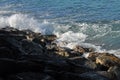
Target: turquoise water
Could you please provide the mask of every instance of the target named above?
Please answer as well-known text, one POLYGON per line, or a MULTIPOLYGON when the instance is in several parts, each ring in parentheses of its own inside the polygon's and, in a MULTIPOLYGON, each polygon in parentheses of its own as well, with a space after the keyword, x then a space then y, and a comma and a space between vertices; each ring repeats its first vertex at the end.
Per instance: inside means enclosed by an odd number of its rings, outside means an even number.
POLYGON ((115 52, 116 50, 117 54, 118 54, 120 50, 120 2, 119 0, 0 0, 0 26, 2 27, 9 26, 14 27, 20 29, 30 29, 37 32, 41 32, 43 34, 56 34, 58 37, 57 43, 64 47, 68 47, 72 48, 72 46, 77 44, 84 46, 96 48, 97 51, 108 51, 115 52), (66 44, 62 45, 60 43, 63 42, 67 42, 66 44))

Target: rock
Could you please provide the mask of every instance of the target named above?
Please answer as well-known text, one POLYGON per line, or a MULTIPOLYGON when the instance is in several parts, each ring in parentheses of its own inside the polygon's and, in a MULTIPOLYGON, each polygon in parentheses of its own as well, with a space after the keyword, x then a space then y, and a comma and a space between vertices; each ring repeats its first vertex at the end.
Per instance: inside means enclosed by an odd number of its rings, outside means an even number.
MULTIPOLYGON (((6 28, 0 29, 0 77, 4 79, 2 80, 119 80, 120 78, 120 68, 119 70, 120 63, 120 59, 115 56, 111 54, 105 53, 101 53, 93 52, 95 51, 91 48, 86 48, 81 46, 77 46, 73 49, 65 48, 67 47, 61 47, 54 43, 56 36, 54 35, 42 35, 39 33, 32 32, 31 30, 19 30, 12 28, 8 27, 10 28, 6 28), (89 51, 90 53, 87 59, 82 56, 84 53, 88 53, 89 51)), ((63 44, 65 43, 63 42, 62 42, 63 44)))
POLYGON ((92 53, 89 53, 88 59, 89 59, 95 62, 96 61, 96 57, 99 56, 100 53, 94 52, 90 52, 92 53))
POLYGON ((120 65, 120 59, 115 56, 112 54, 107 53, 103 53, 101 54, 97 57, 96 58, 96 63, 99 64, 109 67, 111 66, 120 65))
POLYGON ((17 57, 16 53, 14 54, 12 50, 10 48, 4 47, 0 47, 0 58, 12 58, 17 57))
POLYGON ((77 57, 73 57, 68 59, 72 61, 70 62, 74 62, 74 63, 79 65, 83 65, 89 68, 94 70, 95 69, 97 68, 97 64, 96 66, 95 62, 93 62, 83 57, 79 56, 77 57))
POLYGON ((70 55, 70 49, 61 47, 57 47, 55 53, 56 54, 60 56, 67 57, 71 56, 70 55))
POLYGON ((120 65, 120 59, 112 54, 106 53, 101 53, 93 52, 89 54, 88 59, 89 59, 97 63, 97 64, 101 64, 101 65, 109 67, 112 66, 116 65, 120 65))
POLYGON ((56 52, 56 54, 67 57, 70 57, 81 56, 82 54, 78 52, 74 51, 71 49, 63 47, 57 47, 56 52))
POLYGON ((75 48, 73 50, 78 52, 82 54, 86 52, 91 52, 95 51, 91 48, 85 48, 78 45, 79 46, 75 46, 75 48))
POLYGON ((5 31, 10 32, 15 31, 16 32, 20 30, 17 29, 12 27, 6 26, 5 28, 1 28, 0 31, 5 31))
POLYGON ((56 39, 56 35, 44 35, 43 37, 47 42, 51 42, 55 40, 56 39))
POLYGON ((79 74, 86 72, 93 71, 95 71, 87 66, 83 65, 81 65, 77 64, 71 61, 67 60, 67 63, 71 66, 71 70, 68 72, 71 72, 79 74))
POLYGON ((15 58, 13 59, 20 57, 20 55, 26 54, 25 53, 21 48, 20 43, 16 40, 12 38, 4 38, 6 39, 1 39, 2 41, 1 40, 0 50, 0 54, 1 56, 0 57, 3 58, 15 58))
POLYGON ((58 74, 61 76, 57 76, 59 77, 55 80, 82 80, 80 75, 78 74, 67 72, 65 73, 58 74))
POLYGON ((116 80, 116 77, 113 73, 105 71, 97 71, 96 73, 107 78, 111 80, 116 80))
POLYGON ((41 33, 35 33, 30 30, 25 30, 23 31, 27 34, 26 35, 27 40, 33 41, 33 40, 41 38, 42 34, 41 36, 41 33))
POLYGON ((68 52, 64 51, 60 51, 55 53, 58 55, 64 57, 69 57, 70 56, 68 52))
POLYGON ((58 47, 57 48, 57 44, 47 44, 46 47, 47 50, 52 51, 56 51, 58 47))
POLYGON ((93 52, 96 51, 92 48, 82 48, 86 51, 84 52, 93 52))
POLYGON ((84 47, 83 49, 81 46, 75 46, 75 48, 73 50, 78 52, 82 54, 85 53, 84 47))
POLYGON ((48 75, 43 73, 39 73, 29 72, 22 72, 24 73, 19 73, 15 75, 11 75, 7 76, 7 80, 55 80, 50 76, 48 75))
POLYGON ((45 44, 50 43, 56 39, 56 35, 40 35, 42 36, 38 36, 33 39, 33 42, 40 43, 44 43, 45 44))
POLYGON ((46 71, 47 73, 48 74, 53 77, 54 77, 55 80, 81 80, 81 76, 78 74, 76 74, 74 73, 61 71, 61 72, 49 70, 50 71, 46 71))
POLYGON ((0 64, 3 64, 1 65, 0 66, 0 75, 4 76, 2 75, 14 74, 20 72, 30 71, 33 72, 42 72, 45 67, 45 63, 39 61, 39 63, 38 63, 34 61, 20 60, 16 60, 5 58, 0 58, 0 64))
POLYGON ((25 33, 22 31, 16 30, 18 29, 10 28, 6 28, 4 29, 0 29, 0 37, 6 38, 10 37, 8 38, 13 38, 20 41, 20 40, 25 39, 26 39, 25 33))
POLYGON ((108 72, 109 72, 115 75, 117 79, 115 80, 120 80, 120 66, 113 66, 109 68, 108 72))
POLYGON ((87 73, 80 74, 81 78, 81 80, 111 80, 107 78, 94 72, 85 72, 87 73))
POLYGON ((39 44, 35 43, 31 41, 26 40, 22 40, 21 44, 22 48, 27 54, 34 55, 40 55, 44 53, 43 51, 43 47, 39 44))

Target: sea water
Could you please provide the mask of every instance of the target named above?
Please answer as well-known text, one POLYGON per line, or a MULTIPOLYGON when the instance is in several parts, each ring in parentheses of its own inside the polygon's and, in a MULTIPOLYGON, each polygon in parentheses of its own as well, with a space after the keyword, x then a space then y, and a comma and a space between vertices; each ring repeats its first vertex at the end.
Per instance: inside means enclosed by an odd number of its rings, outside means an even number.
POLYGON ((101 52, 108 52, 113 53, 118 56, 120 56, 120 1, 118 0, 0 0, 0 28, 2 28, 8 26, 20 29, 20 30, 27 29, 33 30, 33 31, 42 33, 44 35, 54 34, 58 37, 56 41, 55 41, 59 46, 72 48, 76 45, 79 45, 85 47, 90 47, 95 49, 96 51, 101 52))

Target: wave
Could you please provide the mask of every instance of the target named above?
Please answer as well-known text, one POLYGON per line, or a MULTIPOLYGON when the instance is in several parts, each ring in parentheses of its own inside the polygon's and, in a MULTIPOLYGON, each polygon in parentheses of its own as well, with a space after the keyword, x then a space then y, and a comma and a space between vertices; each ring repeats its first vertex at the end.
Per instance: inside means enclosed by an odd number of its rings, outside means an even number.
POLYGON ((0 16, 0 26, 1 24, 0 28, 8 26, 16 28, 20 30, 29 29, 35 32, 39 32, 45 35, 46 34, 53 34, 54 30, 53 32, 54 29, 52 25, 53 24, 51 24, 46 21, 41 22, 43 23, 39 23, 38 20, 35 20, 34 17, 30 17, 29 15, 21 14, 13 14, 15 15, 7 16, 0 16))
POLYGON ((31 17, 30 15, 22 14, 14 14, 10 16, 0 16, 0 28, 2 28, 8 26, 16 28, 20 30, 29 29, 35 32, 39 32, 44 35, 49 35, 54 34, 58 37, 56 41, 53 41, 58 45, 62 47, 68 47, 72 49, 73 48, 77 45, 79 45, 85 47, 90 47, 95 49, 95 51, 100 52, 109 52, 116 53, 117 57, 118 56, 120 49, 119 51, 119 47, 120 47, 118 43, 120 43, 119 41, 115 41, 119 39, 120 39, 120 31, 119 29, 115 30, 113 26, 119 25, 120 23, 119 21, 113 21, 109 23, 85 23, 87 22, 79 23, 74 23, 76 22, 69 24, 61 24, 53 22, 52 22, 45 20, 41 21, 35 18, 36 17, 31 17))

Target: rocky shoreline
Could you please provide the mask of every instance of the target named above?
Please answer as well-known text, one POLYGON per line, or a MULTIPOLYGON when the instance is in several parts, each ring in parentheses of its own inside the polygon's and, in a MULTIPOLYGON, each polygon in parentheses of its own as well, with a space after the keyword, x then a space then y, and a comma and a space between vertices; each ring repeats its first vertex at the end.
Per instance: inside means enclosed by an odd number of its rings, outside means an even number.
POLYGON ((77 46, 73 49, 65 48, 57 46, 57 44, 52 42, 58 38, 54 35, 42 35, 39 33, 35 33, 29 30, 19 30, 14 28, 8 27, 0 29, 0 80, 120 80, 120 59, 112 54, 106 53, 99 53, 94 51, 94 49, 90 48, 86 48, 81 46, 77 46), (84 55, 86 52, 89 53, 88 57, 86 58, 81 55, 84 55))

